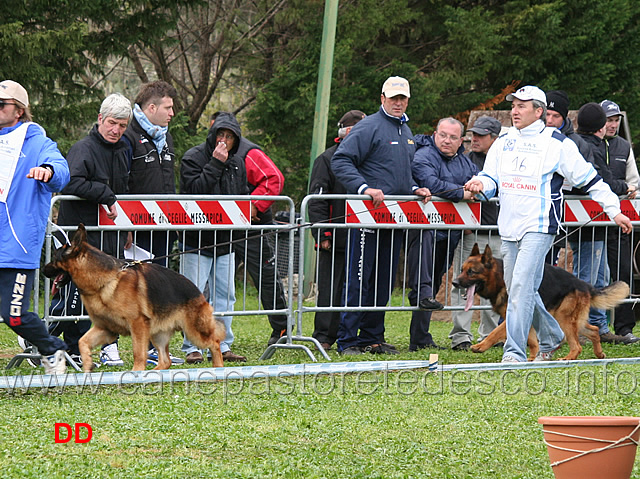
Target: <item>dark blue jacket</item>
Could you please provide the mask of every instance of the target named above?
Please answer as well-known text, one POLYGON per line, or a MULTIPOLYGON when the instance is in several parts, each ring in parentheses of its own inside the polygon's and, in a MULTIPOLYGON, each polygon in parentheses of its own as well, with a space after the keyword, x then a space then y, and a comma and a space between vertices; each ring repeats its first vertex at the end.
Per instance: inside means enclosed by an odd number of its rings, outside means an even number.
POLYGON ((477 167, 464 153, 464 146, 460 147, 455 155, 450 158, 441 154, 434 142, 433 136, 416 135, 415 140, 417 148, 412 166, 413 177, 418 186, 428 188, 432 195, 456 201, 463 200, 464 190, 460 187, 480 171, 477 167))
POLYGON ((356 124, 345 139, 340 144, 331 161, 331 167, 336 177, 345 187, 349 194, 362 194, 366 187, 382 190, 385 195, 411 195, 416 186, 411 174, 411 164, 415 149, 413 135, 406 123, 406 115, 401 119, 387 115, 382 108, 376 113, 368 116, 356 124))

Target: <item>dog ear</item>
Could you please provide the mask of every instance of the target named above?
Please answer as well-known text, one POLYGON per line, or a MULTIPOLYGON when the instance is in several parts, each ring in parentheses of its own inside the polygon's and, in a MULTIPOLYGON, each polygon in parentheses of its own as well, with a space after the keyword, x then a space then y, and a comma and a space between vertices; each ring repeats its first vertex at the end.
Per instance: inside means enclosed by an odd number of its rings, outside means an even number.
POLYGON ((471 252, 471 256, 476 256, 480 255, 479 248, 478 244, 476 243, 475 243, 472 248, 471 252))
POLYGON ((87 240, 87 236, 85 227, 83 223, 80 223, 73 237, 72 242, 72 246, 74 247, 78 247, 87 240))
POLYGON ((486 265, 488 268, 493 259, 492 251, 488 243, 485 247, 485 248, 484 252, 482 256, 482 262, 486 265))

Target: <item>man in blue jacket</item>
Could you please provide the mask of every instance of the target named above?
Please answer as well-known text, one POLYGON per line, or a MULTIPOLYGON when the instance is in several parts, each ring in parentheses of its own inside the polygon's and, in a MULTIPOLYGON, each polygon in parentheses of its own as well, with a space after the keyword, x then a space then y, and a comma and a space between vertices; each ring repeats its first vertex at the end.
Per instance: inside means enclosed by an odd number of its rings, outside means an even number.
MULTIPOLYGON (((413 135, 407 124, 408 118, 405 112, 409 103, 410 91, 408 80, 400 77, 389 77, 382 86, 381 106, 378 112, 366 117, 353 127, 350 133, 341 143, 330 162, 337 180, 345 186, 348 194, 362 194, 371 196, 374 207, 380 207, 386 195, 420 195, 427 201, 430 196, 429 189, 416 186, 411 174, 411 164, 415 150, 413 135)), ((357 307, 383 306, 387 305, 392 287, 391 280, 395 276, 403 234, 401 230, 383 229, 375 230, 363 228, 350 230, 347 246, 346 306, 357 307)), ((347 355, 357 355, 366 352, 377 354, 398 354, 397 348, 384 342, 384 311, 371 311, 354 310, 342 312, 338 335, 338 352, 347 355)))
MULTIPOLYGON (((409 282, 412 290, 409 294, 410 305, 418 305, 419 310, 413 312, 410 328, 410 351, 431 347, 439 348, 429 332, 430 320, 432 311, 442 309, 443 305, 434 299, 440 287, 443 275, 450 267, 457 244, 461 236, 461 230, 438 230, 434 236, 434 230, 410 230, 407 249, 409 282)), ((463 189, 464 184, 478 172, 476 165, 464 154, 463 140, 464 128, 461 122, 453 118, 444 118, 439 121, 436 130, 432 136, 416 135, 417 149, 412 166, 413 177, 417 184, 430 190, 433 195, 453 201, 473 200, 473 195, 463 189)))
POLYGON ((40 265, 40 259, 52 193, 61 190, 69 180, 69 171, 67 163, 54 142, 47 137, 43 128, 32 122, 27 91, 19 84, 10 80, 0 81, 0 290, 0 314, 8 327, 35 346, 42 355, 42 363, 47 374, 64 374, 66 370, 65 352, 66 344, 58 338, 50 335, 44 322, 33 312, 28 311, 35 278, 35 271, 40 265))

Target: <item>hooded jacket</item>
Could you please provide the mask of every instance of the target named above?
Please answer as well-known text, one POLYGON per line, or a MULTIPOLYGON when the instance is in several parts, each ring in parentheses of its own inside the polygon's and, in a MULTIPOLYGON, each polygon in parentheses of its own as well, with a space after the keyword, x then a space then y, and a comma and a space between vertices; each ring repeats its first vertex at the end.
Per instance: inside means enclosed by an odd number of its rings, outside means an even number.
MULTIPOLYGON (((61 190, 69 180, 69 170, 67 162, 58 149, 56 143, 49 139, 42 128, 36 124, 29 123, 20 156, 15 169, 6 204, 0 203, 0 268, 37 269, 40 265, 41 252, 49 213, 52 193, 61 190), (53 169, 53 177, 46 183, 26 177, 32 167, 48 165, 53 169)), ((23 125, 20 121, 17 125, 0 129, 0 142, 2 137, 23 125)))
MULTIPOLYGON (((95 124, 87 136, 74 144, 69 151, 67 156, 69 164, 71 178, 68 184, 61 192, 66 195, 74 195, 82 198, 87 201, 61 201, 58 219, 58 224, 74 226, 82 223, 87 226, 96 226, 98 222, 98 205, 112 206, 116 201, 116 195, 128 193, 128 146, 122 138, 116 144, 106 141, 98 131, 98 125, 95 124)), ((116 256, 121 252, 126 241, 126 235, 109 232, 102 233, 94 231, 88 233, 88 242, 108 254, 116 256), (115 244, 120 236, 120 244, 115 244)))
MULTIPOLYGON (((232 114, 221 113, 209 131, 207 138, 205 142, 190 149, 185 153, 181 163, 180 190, 182 194, 205 195, 247 195, 248 191, 245 166, 243 161, 236 155, 238 150, 241 131, 239 124, 232 114), (213 151, 215 150, 217 133, 221 129, 227 129, 233 132, 236 138, 233 148, 229 152, 227 161, 223 162, 213 157, 213 151)), ((231 238, 230 230, 198 230, 185 231, 185 243, 186 249, 193 249, 205 246, 210 246, 229 242, 231 238)), ((231 249, 230 244, 218 247, 203 250, 199 253, 210 256, 219 256, 230 253, 231 249)))

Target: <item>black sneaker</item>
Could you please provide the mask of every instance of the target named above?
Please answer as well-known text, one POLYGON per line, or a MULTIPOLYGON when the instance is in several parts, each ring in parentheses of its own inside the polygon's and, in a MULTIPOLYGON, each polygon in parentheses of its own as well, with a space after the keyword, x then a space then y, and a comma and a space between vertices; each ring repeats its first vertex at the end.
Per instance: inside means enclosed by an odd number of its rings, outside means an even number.
POLYGON ((426 297, 421 299, 418 303, 419 309, 428 311, 432 311, 441 310, 445 307, 435 299, 426 297))
POLYGON ((364 348, 364 352, 368 352, 372 354, 388 354, 393 355, 400 354, 398 350, 393 346, 389 344, 385 343, 381 343, 379 344, 369 345, 364 348))
POLYGON ((446 350, 448 348, 441 346, 437 345, 434 341, 430 343, 425 345, 410 345, 409 350, 411 352, 415 352, 419 350, 426 349, 446 350))
POLYGON ((451 347, 452 350, 461 351, 466 351, 470 350, 471 346, 471 342, 467 341, 465 341, 451 347))
POLYGON ((285 329, 278 331, 274 330, 271 335, 268 341, 268 346, 270 346, 278 342, 279 339, 286 334, 286 329, 285 329))
POLYGON ((345 349, 339 352, 340 355, 359 355, 363 354, 363 349, 360 347, 356 346, 352 346, 345 349))

